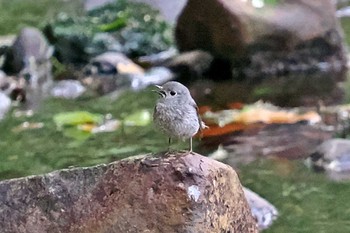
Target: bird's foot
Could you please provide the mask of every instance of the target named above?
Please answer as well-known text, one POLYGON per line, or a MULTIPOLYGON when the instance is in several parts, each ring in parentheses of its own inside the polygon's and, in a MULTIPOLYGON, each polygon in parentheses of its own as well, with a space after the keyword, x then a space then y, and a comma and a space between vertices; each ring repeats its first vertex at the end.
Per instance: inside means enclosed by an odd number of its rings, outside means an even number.
POLYGON ((192 154, 196 153, 191 150, 180 150, 179 152, 182 154, 186 155, 188 154, 192 154))

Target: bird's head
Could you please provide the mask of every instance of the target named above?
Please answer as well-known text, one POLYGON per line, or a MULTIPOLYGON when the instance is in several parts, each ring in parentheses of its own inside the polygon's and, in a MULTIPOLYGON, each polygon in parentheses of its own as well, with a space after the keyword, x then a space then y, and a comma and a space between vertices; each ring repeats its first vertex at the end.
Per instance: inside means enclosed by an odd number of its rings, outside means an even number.
POLYGON ((161 86, 157 85, 155 85, 157 89, 158 90, 154 90, 161 96, 161 98, 167 99, 180 98, 185 97, 189 97, 191 98, 189 90, 182 84, 178 82, 172 81, 170 82, 168 82, 161 86))

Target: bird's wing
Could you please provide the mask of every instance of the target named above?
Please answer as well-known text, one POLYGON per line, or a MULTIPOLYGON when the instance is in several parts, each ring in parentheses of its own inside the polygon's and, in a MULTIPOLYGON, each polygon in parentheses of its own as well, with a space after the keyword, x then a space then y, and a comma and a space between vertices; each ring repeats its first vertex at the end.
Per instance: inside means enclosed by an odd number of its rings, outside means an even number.
POLYGON ((199 113, 199 109, 196 103, 195 104, 194 100, 192 104, 196 110, 197 114, 197 116, 199 124, 200 128, 199 126, 199 130, 201 133, 203 129, 208 128, 208 127, 202 120, 199 113))

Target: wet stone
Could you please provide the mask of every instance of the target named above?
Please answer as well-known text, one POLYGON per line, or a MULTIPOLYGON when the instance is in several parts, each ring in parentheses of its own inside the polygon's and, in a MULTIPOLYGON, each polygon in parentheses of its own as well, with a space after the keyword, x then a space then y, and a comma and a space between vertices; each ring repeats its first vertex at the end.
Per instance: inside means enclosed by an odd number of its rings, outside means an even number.
POLYGON ((77 80, 63 80, 58 82, 57 82, 51 90, 51 95, 55 97, 69 99, 75 99, 82 95, 85 92, 86 88, 77 80))
POLYGON ((247 200, 250 207, 252 211, 252 213, 258 224, 260 230, 262 230, 266 229, 271 226, 273 222, 277 219, 278 215, 279 214, 277 210, 273 205, 263 198, 249 189, 244 187, 243 189, 247 200))
POLYGON ((312 167, 318 171, 323 170, 327 173, 330 178, 336 180, 350 180, 350 140, 346 139, 341 139, 331 139, 326 141, 321 144, 311 156, 309 161, 311 162, 312 167))
POLYGON ((0 120, 4 117, 9 110, 11 105, 11 101, 9 97, 2 92, 0 90, 0 120))
POLYGON ((156 157, 146 156, 133 157, 105 165, 93 167, 60 170, 45 175, 20 178, 0 182, 0 228, 3 233, 17 232, 36 233, 52 232, 97 233, 107 232, 111 233, 130 232, 152 232, 156 233, 189 232, 193 233, 200 232, 206 233, 223 232, 257 233, 258 229, 246 199, 237 175, 231 167, 216 161, 194 153, 175 153, 166 155, 162 153, 156 157))

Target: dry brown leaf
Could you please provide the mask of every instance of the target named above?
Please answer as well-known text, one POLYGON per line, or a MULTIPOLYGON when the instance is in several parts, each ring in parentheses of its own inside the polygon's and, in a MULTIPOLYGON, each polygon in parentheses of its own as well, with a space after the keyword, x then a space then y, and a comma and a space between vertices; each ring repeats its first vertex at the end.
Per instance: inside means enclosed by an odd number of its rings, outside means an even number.
POLYGON ((213 125, 210 125, 209 128, 204 129, 202 132, 202 137, 206 137, 217 136, 227 134, 233 132, 242 130, 246 128, 246 125, 237 123, 231 123, 233 124, 228 124, 222 127, 213 125))
POLYGON ((217 136, 244 129, 248 126, 256 123, 273 124, 293 124, 302 121, 306 121, 310 123, 317 123, 321 121, 320 115, 314 111, 310 111, 305 113, 298 113, 298 111, 279 108, 270 104, 261 102, 250 105, 248 105, 241 110, 238 110, 237 107, 243 108, 241 105, 232 105, 233 109, 224 110, 215 112, 210 111, 211 109, 209 106, 201 107, 200 110, 203 119, 210 127, 203 132, 203 137, 217 136))
POLYGON ((277 111, 266 109, 257 108, 242 112, 235 117, 234 118, 234 122, 237 122, 246 124, 250 124, 260 122, 268 124, 279 123, 286 123, 290 124, 295 123, 301 121, 308 121, 314 123, 320 122, 321 118, 318 113, 311 111, 304 114, 300 114, 293 112, 281 110, 277 111))

